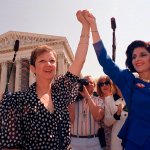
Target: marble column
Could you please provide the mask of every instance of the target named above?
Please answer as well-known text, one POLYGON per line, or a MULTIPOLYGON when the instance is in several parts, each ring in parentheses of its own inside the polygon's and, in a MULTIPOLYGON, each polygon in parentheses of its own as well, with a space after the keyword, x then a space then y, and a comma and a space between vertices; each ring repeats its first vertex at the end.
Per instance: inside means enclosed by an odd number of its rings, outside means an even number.
POLYGON ((0 88, 0 97, 2 93, 3 94, 5 91, 7 79, 7 69, 8 71, 7 66, 7 62, 2 62, 1 65, 1 75, 0 88))
POLYGON ((29 86, 29 60, 26 58, 25 58, 21 60, 21 65, 22 63, 21 70, 21 90, 24 90, 28 88, 29 86))
POLYGON ((57 75, 64 74, 65 73, 65 69, 64 60, 64 54, 58 54, 58 70, 57 68, 58 72, 57 74, 59 74, 57 75))
POLYGON ((29 86, 35 82, 35 76, 31 70, 30 68, 29 75, 29 86))
POLYGON ((65 58, 64 63, 65 70, 63 71, 67 72, 68 68, 68 63, 67 58, 65 58))
POLYGON ((21 64, 20 60, 17 60, 16 63, 16 68, 15 81, 15 91, 17 91, 21 90, 21 64))

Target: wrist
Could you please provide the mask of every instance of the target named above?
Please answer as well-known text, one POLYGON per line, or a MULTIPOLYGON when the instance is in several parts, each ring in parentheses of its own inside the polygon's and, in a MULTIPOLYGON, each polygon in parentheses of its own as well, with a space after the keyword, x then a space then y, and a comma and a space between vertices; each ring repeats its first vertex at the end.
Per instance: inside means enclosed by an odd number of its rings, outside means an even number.
POLYGON ((97 30, 91 30, 92 33, 97 32, 99 31, 97 30))
POLYGON ((89 102, 93 101, 91 96, 87 97, 89 98, 86 98, 88 102, 89 102))
POLYGON ((89 34, 83 33, 82 33, 80 37, 80 39, 84 38, 89 39, 90 38, 89 34))
POLYGON ((80 37, 80 41, 79 44, 89 44, 89 38, 90 36, 85 33, 82 33, 80 37))
POLYGON ((78 46, 79 45, 89 45, 89 42, 79 42, 78 46))
POLYGON ((92 23, 91 26, 91 31, 93 31, 97 30, 97 26, 96 23, 92 23))
POLYGON ((90 24, 88 23, 83 23, 82 26, 84 28, 90 29, 90 24))

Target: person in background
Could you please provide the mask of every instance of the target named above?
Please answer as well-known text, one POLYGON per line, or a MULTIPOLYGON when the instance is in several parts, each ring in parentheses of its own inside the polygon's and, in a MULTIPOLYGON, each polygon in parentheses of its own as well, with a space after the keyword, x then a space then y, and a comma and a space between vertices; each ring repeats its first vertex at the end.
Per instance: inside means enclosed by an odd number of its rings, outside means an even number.
POLYGON ((74 150, 102 150, 97 133, 100 125, 99 122, 103 117, 104 113, 104 108, 103 101, 98 97, 93 95, 95 84, 94 80, 93 79, 90 75, 86 76, 83 78, 89 83, 85 85, 83 91, 80 92, 81 96, 77 98, 76 102, 70 105, 69 108, 70 115, 71 121, 71 145, 73 149, 74 150))
POLYGON ((125 109, 126 107, 124 99, 123 99, 120 91, 115 84, 114 85, 108 76, 104 76, 99 78, 97 85, 97 89, 102 97, 104 92, 106 96, 104 98, 105 106, 104 123, 106 126, 111 127, 112 125, 111 136, 110 150, 122 150, 121 139, 119 139, 117 135, 118 135, 119 132, 127 117, 127 110, 125 109))
POLYGON ((37 81, 26 90, 13 93, 11 96, 4 95, 2 101, 2 106, 0 110, 0 122, 2 123, 0 127, 0 149, 6 150, 7 149, 37 150, 67 150, 71 149, 70 144, 70 121, 69 117, 68 106, 70 103, 75 101, 78 94, 78 84, 79 76, 85 60, 88 48, 89 40, 89 24, 84 18, 81 11, 78 11, 76 15, 78 20, 82 26, 82 30, 80 39, 75 56, 75 58, 72 64, 65 75, 62 75, 55 79, 56 72, 57 68, 57 56, 55 50, 46 45, 39 46, 32 51, 30 59, 30 66, 31 70, 35 75, 37 81))
POLYGON ((91 13, 87 11, 88 12, 84 16, 90 25, 93 39, 93 44, 98 60, 100 64, 103 68, 104 72, 108 75, 121 91, 122 94, 126 102, 127 107, 128 111, 128 117, 125 122, 120 132, 119 131, 119 136, 123 141, 123 145, 126 150, 149 150, 150 146, 150 90, 150 46, 147 42, 140 40, 136 40, 130 43, 126 51, 126 63, 127 69, 120 69, 112 60, 108 55, 98 31, 95 17, 91 13), (133 74, 134 72, 138 74, 138 77, 133 74))
MULTIPOLYGON (((104 75, 105 76, 100 76, 97 81, 97 92, 100 98, 103 99, 104 103, 104 107, 105 105, 105 97, 112 95, 113 91, 113 86, 112 82, 109 77, 104 75)), ((104 118, 102 121, 102 126, 104 127, 106 142, 106 148, 105 146, 104 150, 110 150, 111 140, 111 138, 112 126, 106 126, 104 123, 104 118)), ((105 114, 104 112, 104 116, 105 118, 105 114)), ((106 109, 105 107, 104 110, 106 109)))

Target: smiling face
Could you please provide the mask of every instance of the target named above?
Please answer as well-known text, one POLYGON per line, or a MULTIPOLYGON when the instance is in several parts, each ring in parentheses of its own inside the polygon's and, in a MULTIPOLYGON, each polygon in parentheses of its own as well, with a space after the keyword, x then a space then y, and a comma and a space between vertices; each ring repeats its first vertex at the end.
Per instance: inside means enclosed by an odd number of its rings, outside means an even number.
POLYGON ((111 89, 110 81, 108 84, 108 81, 105 79, 101 79, 103 80, 99 81, 100 85, 99 83, 100 86, 98 87, 102 89, 101 90, 104 96, 107 96, 112 94, 111 89))
POLYGON ((112 83, 109 78, 108 76, 101 76, 98 81, 97 86, 97 91, 100 96, 103 97, 107 96, 112 94, 112 83))
POLYGON ((44 50, 43 47, 41 47, 37 49, 31 54, 31 67, 30 67, 32 71, 36 76, 36 80, 45 80, 43 79, 51 81, 54 77, 56 73, 56 56, 53 50, 48 47, 44 47, 44 50), (48 49, 45 49, 46 48, 48 49))
POLYGON ((138 73, 150 72, 150 53, 143 47, 137 47, 139 48, 135 48, 132 55, 132 63, 135 69, 138 73))
POLYGON ((88 82, 89 83, 86 87, 90 95, 91 94, 92 94, 94 90, 95 86, 95 83, 92 77, 91 76, 87 76, 83 78, 86 79, 88 82))
MULTIPOLYGON (((145 70, 144 68, 141 70, 140 67, 141 66, 142 68, 142 66, 144 67, 145 65, 144 66, 146 59, 147 56, 145 55, 149 55, 150 51, 150 43, 145 42, 140 40, 136 40, 132 42, 131 43, 127 48, 126 52, 127 60, 126 58, 126 63, 125 63, 128 69, 132 72, 137 72, 138 74, 142 72, 141 71, 143 72, 144 73, 145 71, 144 72, 142 70, 144 69, 145 70)), ((147 62, 147 63, 149 67, 149 59, 147 62)))

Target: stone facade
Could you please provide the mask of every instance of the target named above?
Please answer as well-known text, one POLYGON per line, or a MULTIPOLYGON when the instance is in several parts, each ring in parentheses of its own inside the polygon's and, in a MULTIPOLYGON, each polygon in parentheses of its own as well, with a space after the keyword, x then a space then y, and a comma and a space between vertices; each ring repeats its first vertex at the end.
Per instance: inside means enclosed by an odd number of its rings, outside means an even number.
POLYGON ((64 37, 47 35, 39 34, 22 32, 10 31, 1 35, 0 36, 0 96, 5 90, 8 76, 9 76, 10 69, 12 66, 12 60, 14 56, 14 49, 13 51, 14 44, 16 40, 19 40, 19 51, 15 54, 17 54, 16 57, 12 70, 8 86, 8 91, 12 92, 25 89, 35 81, 35 78, 32 72, 30 71, 29 62, 30 55, 32 50, 39 45, 41 45, 45 44, 51 47, 56 51, 58 57, 57 63, 58 61, 57 68, 57 75, 63 74, 65 73, 72 62, 74 58, 74 56, 69 45, 67 39, 64 37))

